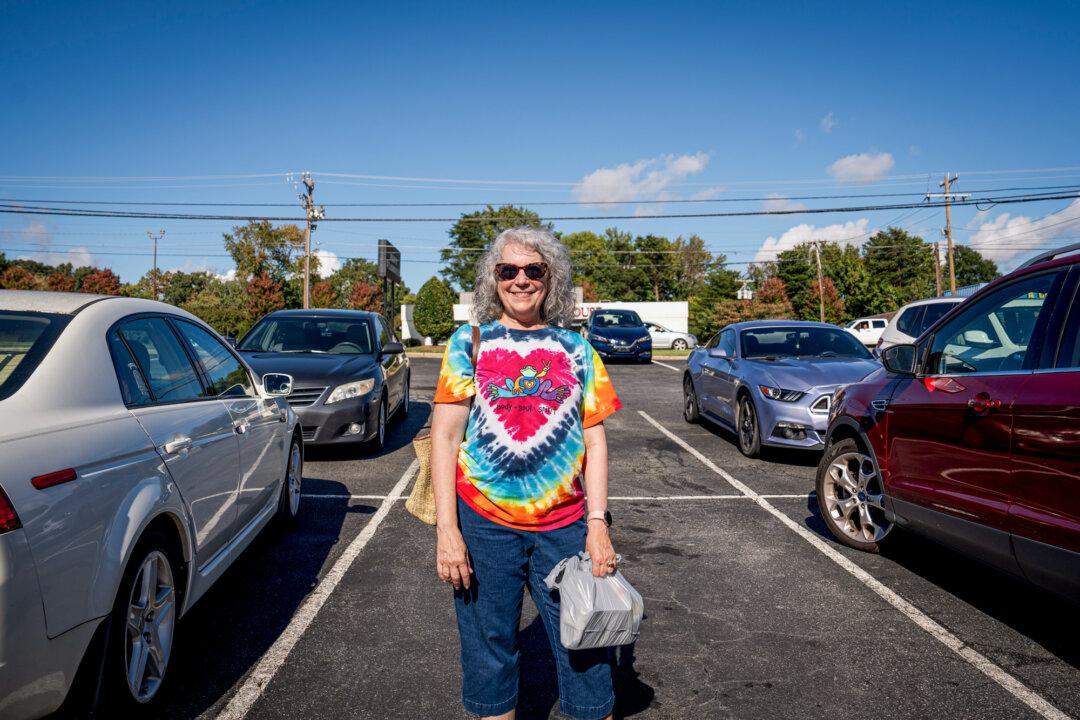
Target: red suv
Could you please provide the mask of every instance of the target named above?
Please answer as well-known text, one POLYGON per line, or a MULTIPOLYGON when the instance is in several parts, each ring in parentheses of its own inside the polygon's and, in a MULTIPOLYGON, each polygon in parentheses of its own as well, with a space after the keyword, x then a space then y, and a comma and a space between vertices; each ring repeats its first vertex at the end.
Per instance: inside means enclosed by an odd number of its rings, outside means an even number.
POLYGON ((1048 589, 1080 600, 1080 302, 1080 244, 1041 255, 1011 274, 997 280, 948 313, 911 344, 890 346, 882 355, 884 369, 837 392, 833 400, 826 451, 818 470, 816 485, 818 506, 828 527, 840 542, 858 549, 876 552, 895 526, 911 529, 1048 589))

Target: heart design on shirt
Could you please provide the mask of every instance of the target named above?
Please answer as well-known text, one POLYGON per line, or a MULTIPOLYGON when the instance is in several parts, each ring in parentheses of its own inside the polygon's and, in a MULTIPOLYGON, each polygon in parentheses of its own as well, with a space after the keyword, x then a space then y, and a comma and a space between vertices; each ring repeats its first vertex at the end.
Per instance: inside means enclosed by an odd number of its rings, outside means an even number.
POLYGON ((578 383, 566 354, 540 347, 524 355, 504 348, 493 348, 481 351, 477 366, 476 375, 479 393, 510 438, 518 443, 540 438, 554 430, 556 417, 564 417, 568 409, 562 405, 571 400, 578 383))

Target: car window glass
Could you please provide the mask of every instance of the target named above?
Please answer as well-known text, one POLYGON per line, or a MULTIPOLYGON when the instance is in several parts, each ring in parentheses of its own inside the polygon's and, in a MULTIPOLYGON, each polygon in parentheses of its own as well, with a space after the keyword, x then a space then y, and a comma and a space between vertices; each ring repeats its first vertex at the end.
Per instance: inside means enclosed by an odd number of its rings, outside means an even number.
POLYGON ((167 402, 205 397, 203 388, 189 359, 175 335, 162 318, 141 318, 127 322, 120 326, 119 331, 134 356, 135 360, 149 384, 153 399, 160 402, 167 402))
POLYGON ((246 369, 224 345, 205 330, 190 322, 178 321, 176 325, 201 365, 209 383, 208 394, 215 397, 254 396, 253 384, 246 369))
POLYGON ((886 328, 886 320, 873 320, 873 327, 877 329, 886 328))
POLYGON ((641 327, 643 324, 636 312, 630 311, 594 311, 592 318, 593 326, 598 328, 609 327, 641 327))
POLYGON ((718 347, 725 352, 726 357, 735 357, 736 333, 732 330, 721 332, 718 347))
POLYGON ((917 336, 920 335, 947 313, 955 307, 956 303, 935 303, 926 305, 918 326, 916 333, 910 333, 917 336))
POLYGON ((268 316, 262 320, 246 334, 238 346, 241 351, 300 353, 323 353, 352 355, 372 353, 374 345, 370 322, 365 318, 341 318, 291 316, 268 316))
POLYGON ((133 405, 150 403, 151 397, 146 382, 133 359, 130 352, 114 330, 108 334, 108 342, 115 369, 125 404, 133 405))
POLYGON ((840 357, 866 359, 871 357, 869 351, 850 333, 839 328, 807 327, 780 327, 755 328, 744 330, 741 337, 743 358, 815 357, 840 357))
POLYGON ((907 309, 896 319, 896 330, 907 335, 914 336, 920 335, 919 329, 925 306, 916 306, 907 309))
POLYGON ((55 341, 70 320, 70 316, 46 313, 15 311, 0 312, 0 400, 14 394, 30 376, 49 351, 55 341))
POLYGON ((940 328, 935 334, 931 345, 928 370, 929 374, 956 374, 980 372, 1005 372, 1023 369, 1031 337, 1055 276, 1051 273, 1027 278, 1007 286, 985 297, 940 328))
POLYGON ((718 333, 713 336, 705 343, 704 347, 707 349, 711 349, 717 346, 720 340, 721 333, 718 333))
POLYGON ((380 347, 383 347, 391 341, 389 332, 383 318, 376 318, 376 326, 377 326, 380 339, 380 347))

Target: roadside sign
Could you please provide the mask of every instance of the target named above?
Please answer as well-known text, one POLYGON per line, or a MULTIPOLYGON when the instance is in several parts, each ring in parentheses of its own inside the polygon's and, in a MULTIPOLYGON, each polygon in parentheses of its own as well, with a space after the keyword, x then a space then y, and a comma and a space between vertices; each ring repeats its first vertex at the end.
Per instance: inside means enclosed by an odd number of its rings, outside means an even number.
POLYGON ((400 267, 400 251, 388 241, 380 238, 378 248, 378 276, 393 282, 401 282, 400 267))

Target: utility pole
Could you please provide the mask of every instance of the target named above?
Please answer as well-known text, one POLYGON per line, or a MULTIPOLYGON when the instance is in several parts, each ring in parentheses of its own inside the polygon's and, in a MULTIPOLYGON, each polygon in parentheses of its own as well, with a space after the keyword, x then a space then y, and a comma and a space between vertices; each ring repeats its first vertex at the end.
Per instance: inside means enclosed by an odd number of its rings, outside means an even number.
POLYGON ((940 242, 934 242, 933 244, 935 279, 935 289, 937 298, 942 296, 942 282, 940 260, 940 242))
POLYGON ((950 192, 950 184, 958 181, 958 176, 946 172, 943 182, 938 185, 944 189, 944 194, 935 194, 927 193, 926 197, 928 201, 933 198, 943 198, 945 202, 946 220, 946 227, 943 232, 947 238, 947 252, 951 295, 955 296, 956 290, 953 244, 951 229, 951 222, 950 203, 953 198, 966 199, 971 194, 955 194, 950 192))
POLYGON ((153 263, 152 280, 153 300, 159 300, 158 289, 158 276, 157 253, 157 247, 158 241, 164 237, 165 233, 165 229, 160 229, 158 234, 154 235, 148 230, 146 234, 153 243, 153 263))
POLYGON ((822 269, 820 255, 820 241, 816 241, 812 243, 815 255, 817 270, 820 317, 820 322, 825 323, 824 295, 822 269))
POLYGON ((309 173, 304 173, 302 181, 307 191, 305 196, 302 192, 299 196, 301 205, 306 211, 305 246, 305 257, 303 303, 302 307, 308 310, 310 303, 310 271, 311 249, 311 232, 316 229, 316 222, 325 217, 325 209, 320 206, 314 206, 313 199, 314 182, 309 173))

